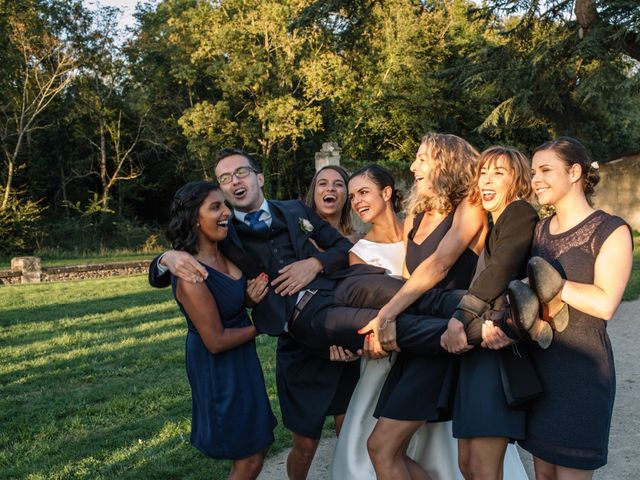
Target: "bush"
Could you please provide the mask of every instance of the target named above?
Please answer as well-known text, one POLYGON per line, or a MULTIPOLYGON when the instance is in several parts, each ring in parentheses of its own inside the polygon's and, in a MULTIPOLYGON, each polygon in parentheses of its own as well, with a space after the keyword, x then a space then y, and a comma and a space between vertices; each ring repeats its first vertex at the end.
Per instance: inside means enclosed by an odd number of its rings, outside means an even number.
MULTIPOLYGON (((22 199, 17 193, 9 196, 9 201, 4 210, 0 211, 0 255, 5 256, 13 256, 26 253, 30 253, 34 251, 36 247, 36 239, 40 232, 40 225, 41 215, 45 208, 39 205, 39 203, 29 199, 22 199)), ((3 189, 0 187, 0 197, 3 193, 3 189)))
POLYGON ((108 250, 146 251, 158 246, 158 235, 160 228, 151 226, 136 224, 131 220, 113 215, 105 214, 92 218, 87 216, 70 218, 61 221, 51 222, 47 225, 46 232, 39 243, 39 249, 48 250, 74 252, 93 252, 102 253, 108 250))

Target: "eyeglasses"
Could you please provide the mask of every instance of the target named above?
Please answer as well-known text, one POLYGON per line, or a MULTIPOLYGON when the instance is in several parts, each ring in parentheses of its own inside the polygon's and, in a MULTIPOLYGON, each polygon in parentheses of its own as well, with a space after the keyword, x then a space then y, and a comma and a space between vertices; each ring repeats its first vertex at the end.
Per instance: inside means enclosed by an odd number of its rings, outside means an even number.
POLYGON ((217 177, 217 182, 221 185, 227 184, 231 182, 234 176, 239 179, 245 178, 252 173, 259 173, 258 170, 248 166, 243 166, 238 168, 231 173, 225 173, 217 177))

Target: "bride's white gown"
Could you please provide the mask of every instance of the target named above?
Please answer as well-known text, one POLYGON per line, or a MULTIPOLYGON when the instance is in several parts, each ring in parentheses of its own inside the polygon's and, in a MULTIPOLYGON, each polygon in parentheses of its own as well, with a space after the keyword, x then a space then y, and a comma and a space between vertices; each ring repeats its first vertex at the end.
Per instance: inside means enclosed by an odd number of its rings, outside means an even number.
MULTIPOLYGON (((369 480, 375 478, 375 473, 366 448, 366 442, 377 421, 373 414, 380 392, 396 356, 378 360, 361 359, 361 375, 348 407, 343 425, 336 446, 331 467, 331 479, 336 480, 369 480)), ((407 452, 410 457, 422 465, 433 480, 464 480, 457 466, 457 441, 453 438, 451 422, 426 423, 415 433, 409 445, 407 452)), ((361 239, 354 246, 351 251, 367 263, 384 268, 392 275, 401 276, 405 250, 403 242, 383 244, 361 239)), ((504 462, 504 480, 527 480, 527 475, 514 445, 508 445, 504 462)))

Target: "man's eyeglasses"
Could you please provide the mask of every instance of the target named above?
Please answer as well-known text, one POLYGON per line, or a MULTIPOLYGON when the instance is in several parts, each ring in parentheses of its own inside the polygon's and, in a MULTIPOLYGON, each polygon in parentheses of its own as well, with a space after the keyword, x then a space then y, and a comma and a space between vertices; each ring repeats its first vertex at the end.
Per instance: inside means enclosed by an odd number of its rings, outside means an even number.
POLYGON ((238 168, 231 173, 225 173, 221 175, 217 178, 218 183, 222 185, 227 184, 231 182, 234 176, 239 179, 245 178, 251 173, 259 173, 257 170, 249 166, 243 166, 238 168))

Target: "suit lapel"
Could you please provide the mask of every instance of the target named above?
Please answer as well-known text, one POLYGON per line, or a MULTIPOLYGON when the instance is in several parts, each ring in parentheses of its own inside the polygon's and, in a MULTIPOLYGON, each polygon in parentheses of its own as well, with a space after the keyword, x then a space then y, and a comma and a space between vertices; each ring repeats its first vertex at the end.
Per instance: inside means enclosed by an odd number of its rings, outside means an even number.
MULTIPOLYGON (((302 259, 302 250, 308 234, 303 234, 298 225, 299 218, 295 214, 295 209, 284 209, 280 203, 281 202, 268 201, 269 205, 272 210, 272 212, 277 211, 280 217, 285 220, 290 238, 296 254, 297 258, 302 259)), ((293 201, 287 206, 291 205, 293 208, 293 201)))
POLYGON ((228 224, 228 228, 227 241, 231 243, 236 247, 244 252, 244 248, 240 240, 236 229, 234 223, 238 220, 231 219, 228 224))

